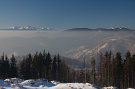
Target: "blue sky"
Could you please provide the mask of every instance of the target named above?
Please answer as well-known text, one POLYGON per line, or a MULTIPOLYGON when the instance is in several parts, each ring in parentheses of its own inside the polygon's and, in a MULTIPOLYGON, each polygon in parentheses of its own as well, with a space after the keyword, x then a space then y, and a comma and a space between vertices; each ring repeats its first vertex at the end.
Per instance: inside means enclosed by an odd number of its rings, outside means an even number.
POLYGON ((24 26, 28 25, 38 27, 49 27, 58 30, 63 30, 67 29, 80 27, 93 28, 100 28, 119 27, 125 27, 133 29, 135 29, 135 0, 0 0, 0 28, 6 28, 14 26, 24 26))

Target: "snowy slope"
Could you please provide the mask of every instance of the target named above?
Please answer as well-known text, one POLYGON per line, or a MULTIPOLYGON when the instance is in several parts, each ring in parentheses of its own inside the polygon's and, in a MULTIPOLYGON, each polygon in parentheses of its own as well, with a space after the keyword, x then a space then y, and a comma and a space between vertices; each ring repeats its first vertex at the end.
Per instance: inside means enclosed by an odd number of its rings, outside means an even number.
POLYGON ((84 55, 87 58, 89 58, 93 56, 96 57, 100 55, 100 53, 105 53, 106 51, 110 51, 110 50, 115 54, 117 52, 121 52, 123 57, 124 57, 124 54, 129 50, 133 55, 135 52, 135 37, 133 36, 113 36, 115 37, 110 37, 102 40, 98 42, 97 41, 94 47, 90 45, 86 45, 80 46, 76 48, 71 49, 68 51, 64 52, 65 55, 71 58, 76 59, 81 59, 79 60, 83 59, 84 55))
POLYGON ((52 89, 97 89, 99 88, 88 83, 85 84, 81 83, 62 83, 60 84, 59 84, 56 86, 49 88, 52 89))
POLYGON ((3 89, 99 89, 98 87, 93 85, 89 83, 83 84, 85 83, 61 83, 56 81, 52 81, 50 82, 44 81, 47 79, 33 79, 22 81, 22 82, 20 80, 21 80, 23 79, 16 78, 12 78, 11 80, 12 80, 19 81, 21 82, 21 83, 16 83, 18 82, 14 83, 11 83, 7 81, 8 80, 9 80, 11 79, 7 79, 4 81, 5 80, 0 79, 0 88, 3 89))

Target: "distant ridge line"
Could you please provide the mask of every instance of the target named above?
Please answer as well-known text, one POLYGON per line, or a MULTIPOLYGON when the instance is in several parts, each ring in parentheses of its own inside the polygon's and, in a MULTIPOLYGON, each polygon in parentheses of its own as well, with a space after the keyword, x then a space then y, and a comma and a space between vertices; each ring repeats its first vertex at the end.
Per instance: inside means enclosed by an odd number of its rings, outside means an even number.
POLYGON ((64 30, 66 31, 134 31, 128 28, 98 28, 94 29, 88 28, 75 28, 71 29, 64 30))

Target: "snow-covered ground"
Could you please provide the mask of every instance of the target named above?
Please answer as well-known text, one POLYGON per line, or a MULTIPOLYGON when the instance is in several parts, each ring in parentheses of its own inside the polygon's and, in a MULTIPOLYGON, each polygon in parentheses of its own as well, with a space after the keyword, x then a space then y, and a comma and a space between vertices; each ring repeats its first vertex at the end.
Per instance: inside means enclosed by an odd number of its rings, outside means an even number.
POLYGON ((4 80, 0 79, 0 89, 99 89, 98 87, 93 85, 89 83, 61 83, 57 81, 53 81, 49 82, 45 79, 33 79, 25 80, 25 81, 21 79, 17 78, 12 78, 10 79, 6 79, 4 80))

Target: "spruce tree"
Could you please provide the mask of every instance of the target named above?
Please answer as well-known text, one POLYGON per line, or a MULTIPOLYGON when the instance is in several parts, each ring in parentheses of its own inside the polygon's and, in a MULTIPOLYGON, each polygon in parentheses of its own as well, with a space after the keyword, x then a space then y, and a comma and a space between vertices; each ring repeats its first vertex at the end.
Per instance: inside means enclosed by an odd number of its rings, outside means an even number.
POLYGON ((38 62, 38 54, 37 51, 33 58, 32 63, 32 78, 36 79, 36 77, 37 79, 39 74, 38 71, 38 65, 39 67, 38 62))
POLYGON ((47 78, 46 71, 46 53, 44 49, 43 54, 43 62, 42 67, 43 65, 42 72, 42 76, 43 78, 47 78))
POLYGON ((4 51, 2 57, 1 55, 0 64, 0 75, 2 79, 5 77, 5 68, 4 70, 5 66, 4 53, 4 51))
POLYGON ((116 65, 115 63, 116 68, 115 73, 115 79, 116 85, 119 89, 120 87, 121 81, 123 73, 122 72, 123 67, 122 66, 122 62, 121 53, 119 52, 116 53, 115 61, 116 65))
POLYGON ((131 72, 130 77, 131 86, 130 87, 134 88, 134 87, 135 82, 134 84, 135 79, 134 81, 135 77, 134 79, 135 75, 135 55, 132 55, 130 62, 130 74, 131 72))
POLYGON ((132 56, 132 87, 135 88, 135 54, 133 55, 132 56))
POLYGON ((61 64, 61 61, 59 53, 57 56, 57 70, 56 77, 58 81, 60 77, 61 66, 60 68, 61 64))
POLYGON ((111 85, 114 86, 115 86, 115 78, 114 80, 115 76, 116 64, 116 62, 113 54, 112 58, 111 67, 111 85))
POLYGON ((24 58, 21 62, 20 60, 20 77, 23 79, 27 79, 25 73, 26 75, 26 69, 25 65, 27 64, 25 64, 26 62, 24 58))
POLYGON ((57 67, 56 58, 57 60, 56 56, 56 54, 53 59, 52 66, 52 79, 55 80, 56 80, 56 77, 57 67))
POLYGON ((26 79, 30 79, 31 78, 32 66, 32 58, 31 54, 28 54, 28 56, 25 61, 25 70, 26 74, 25 72, 26 79))
POLYGON ((95 74, 95 60, 93 56, 91 61, 92 67, 92 76, 93 82, 91 83, 95 84, 95 79, 96 81, 95 74))
POLYGON ((52 62, 50 53, 48 52, 46 56, 46 71, 47 79, 49 79, 50 81, 51 77, 51 62, 52 62))
POLYGON ((10 76, 11 78, 16 77, 17 77, 18 73, 17 74, 17 69, 16 62, 17 62, 13 54, 12 55, 12 56, 10 60, 10 76))
POLYGON ((99 86, 103 86, 103 79, 104 81, 103 74, 103 54, 101 52, 100 57, 100 58, 98 66, 98 76, 99 86))
POLYGON ((4 67, 5 71, 5 78, 8 78, 9 76, 9 69, 10 67, 9 60, 6 54, 5 59, 5 69, 4 67))
POLYGON ((128 87, 130 87, 130 67, 131 55, 129 51, 128 50, 125 56, 126 60, 124 62, 124 72, 125 80, 126 86, 125 84, 126 89, 128 87))
POLYGON ((41 52, 40 52, 38 56, 38 66, 39 78, 42 78, 43 68, 43 56, 41 52))

